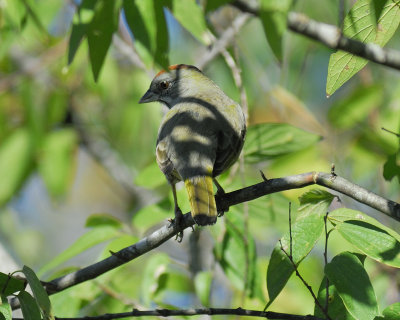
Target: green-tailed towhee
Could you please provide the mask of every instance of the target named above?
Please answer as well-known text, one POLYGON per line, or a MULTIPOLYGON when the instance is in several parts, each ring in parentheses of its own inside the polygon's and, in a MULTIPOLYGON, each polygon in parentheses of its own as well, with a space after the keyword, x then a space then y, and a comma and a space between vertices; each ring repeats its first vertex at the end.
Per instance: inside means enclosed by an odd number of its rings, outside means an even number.
POLYGON ((172 187, 175 205, 175 212, 176 222, 180 221, 182 213, 178 206, 175 185, 178 181, 183 180, 188 194, 193 219, 199 225, 215 224, 217 217, 217 212, 212 183, 215 182, 219 191, 223 191, 214 178, 231 166, 237 159, 242 149, 246 131, 245 117, 240 106, 226 95, 217 85, 194 66, 180 64, 171 66, 168 70, 159 72, 152 81, 149 89, 140 100, 139 103, 144 103, 156 101, 163 103, 169 108, 163 119, 159 130, 156 151, 156 157, 158 165, 172 187))

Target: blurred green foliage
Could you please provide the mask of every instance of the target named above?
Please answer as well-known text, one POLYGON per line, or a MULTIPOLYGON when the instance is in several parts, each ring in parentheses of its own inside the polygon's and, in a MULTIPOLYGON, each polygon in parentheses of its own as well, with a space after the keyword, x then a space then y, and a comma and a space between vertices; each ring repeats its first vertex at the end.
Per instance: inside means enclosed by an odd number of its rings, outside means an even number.
MULTIPOLYGON (((241 93, 247 96, 249 128, 242 162, 220 177, 219 181, 228 192, 261 181, 260 169, 270 178, 316 170, 329 171, 333 161, 338 174, 372 191, 398 202, 400 198, 399 132, 400 128, 400 90, 398 74, 342 52, 333 53, 318 44, 288 32, 286 28, 287 10, 302 12, 316 20, 337 25, 338 3, 331 1, 278 1, 260 0, 258 17, 253 16, 235 33, 224 53, 204 62, 214 44, 242 12, 227 1, 159 0, 100 0, 64 1, 2 0, 0 6, 0 195, 0 240, 24 264, 33 264, 44 281, 69 273, 80 265, 76 257, 89 264, 137 241, 173 215, 172 195, 155 161, 154 149, 162 111, 158 105, 138 105, 138 101, 159 69, 175 63, 204 64, 201 69, 229 95, 240 103, 241 93), (90 204, 113 198, 115 193, 119 197, 111 203, 122 202, 119 214, 84 206, 85 216, 79 220, 71 214, 78 207, 73 199, 82 198, 90 204), (43 220, 66 214, 68 223, 54 224, 53 236, 41 231, 43 220), (49 248, 63 230, 71 235, 63 248, 48 256, 49 248), (35 196, 40 203, 50 203, 48 211, 58 214, 43 218, 30 202, 35 196), (228 54, 241 72, 243 88, 236 87, 228 54), (36 178, 46 187, 38 196, 30 185, 36 178), (26 224, 33 219, 39 221, 27 228, 26 224), (85 153, 92 161, 82 160, 85 153), (20 210, 30 214, 21 217, 20 210)), ((400 240, 397 224, 375 215, 381 222, 369 216, 375 212, 344 197, 340 205, 329 192, 309 188, 273 194, 233 208, 212 227, 185 233, 187 241, 181 245, 171 241, 160 248, 96 279, 51 296, 52 313, 62 318, 128 311, 134 308, 182 308, 216 306, 261 309, 268 303, 270 310, 323 316, 303 284, 293 275, 293 268, 277 239, 288 252, 288 202, 292 201, 293 258, 301 273, 313 287, 321 303, 325 304, 326 276, 330 281, 329 315, 363 319, 376 318, 378 307, 384 312, 378 319, 399 319, 398 290, 399 282, 392 267, 399 268, 400 240), (324 216, 330 210, 328 217, 330 263, 324 268, 323 260, 324 216), (354 289, 347 274, 354 274, 354 289), (357 258, 366 258, 364 266, 357 258)), ((400 19, 398 2, 379 0, 357 0, 353 6, 347 1, 344 35, 400 49, 397 29, 400 19)), ((39 298, 34 299, 13 280, 2 295, 18 292, 23 307, 37 314, 39 298)), ((177 190, 183 211, 189 210, 185 190, 177 190)), ((10 307, 4 303, 0 308, 0 316, 10 315, 10 307)), ((0 273, 0 284, 4 284, 7 275, 0 273)), ((40 305, 42 312, 51 310, 40 305)))

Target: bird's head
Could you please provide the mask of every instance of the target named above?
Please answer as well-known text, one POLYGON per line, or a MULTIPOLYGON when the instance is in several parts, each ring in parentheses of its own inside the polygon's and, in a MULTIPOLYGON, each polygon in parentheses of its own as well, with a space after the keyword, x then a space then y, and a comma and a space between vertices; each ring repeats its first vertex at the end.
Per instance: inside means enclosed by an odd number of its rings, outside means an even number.
POLYGON ((158 101, 165 104, 168 108, 172 108, 182 98, 196 95, 196 93, 202 85, 203 82, 208 80, 198 68, 190 65, 179 64, 177 65, 169 66, 168 71, 162 70, 156 75, 152 81, 150 87, 140 100, 139 103, 145 103, 158 101))

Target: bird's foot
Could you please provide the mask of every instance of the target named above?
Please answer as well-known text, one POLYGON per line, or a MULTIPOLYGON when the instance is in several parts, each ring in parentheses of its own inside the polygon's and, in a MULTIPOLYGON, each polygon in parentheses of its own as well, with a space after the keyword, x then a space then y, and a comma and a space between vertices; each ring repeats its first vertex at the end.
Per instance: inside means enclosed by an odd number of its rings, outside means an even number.
POLYGON ((170 226, 168 227, 173 227, 175 228, 182 229, 182 230, 178 232, 175 238, 179 243, 182 242, 183 236, 184 235, 183 228, 183 214, 180 208, 176 206, 175 211, 175 219, 168 219, 169 223, 170 221, 170 226))

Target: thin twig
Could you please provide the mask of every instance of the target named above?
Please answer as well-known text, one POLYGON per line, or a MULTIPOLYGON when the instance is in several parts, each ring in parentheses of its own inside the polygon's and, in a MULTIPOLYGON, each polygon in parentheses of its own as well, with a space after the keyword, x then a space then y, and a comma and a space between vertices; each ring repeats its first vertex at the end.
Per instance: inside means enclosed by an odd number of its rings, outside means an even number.
POLYGON ((290 253, 288 254, 286 250, 285 250, 281 241, 282 240, 279 240, 280 246, 280 248, 288 258, 292 265, 296 275, 302 282, 304 285, 308 290, 312 296, 316 305, 319 307, 326 317, 325 318, 330 320, 330 318, 325 309, 320 303, 317 298, 312 288, 306 281, 299 272, 296 264, 294 260, 293 261, 292 248, 292 244, 293 240, 292 238, 291 217, 291 204, 289 201, 289 237, 290 253))
POLYGON ((196 66, 200 69, 202 69, 209 63, 224 50, 225 50, 232 40, 236 34, 239 29, 248 21, 251 15, 246 13, 241 13, 234 19, 230 27, 227 28, 217 40, 212 34, 210 34, 212 38, 214 38, 214 42, 211 48, 207 53, 203 55, 199 61, 197 61, 196 66))
POLYGON ((291 214, 291 202, 289 202, 289 237, 290 253, 290 259, 293 259, 293 255, 292 244, 293 240, 292 242, 292 229, 291 225, 292 227, 291 214))
POLYGON ((400 138, 400 134, 387 129, 383 127, 381 129, 396 136, 396 137, 400 138))
MULTIPOLYGON (((145 310, 142 311, 134 309, 130 312, 107 314, 96 316, 91 316, 71 318, 64 318, 56 317, 55 320, 108 320, 126 318, 131 317, 152 316, 168 317, 173 316, 186 316, 209 315, 232 315, 245 316, 260 317, 268 319, 298 320, 324 320, 320 318, 312 315, 298 315, 282 313, 267 311, 267 312, 255 310, 251 310, 239 308, 234 309, 220 308, 208 308, 204 309, 189 309, 175 310, 167 309, 145 310)), ((20 318, 13 318, 13 320, 24 320, 20 318)))
MULTIPOLYGON (((328 243, 329 233, 327 230, 327 220, 329 212, 328 211, 324 217, 325 236, 324 256, 324 262, 325 268, 328 263, 327 253, 328 243)), ((329 298, 329 280, 327 276, 326 279, 326 297, 324 309, 326 313, 327 314, 328 314, 329 298)))

